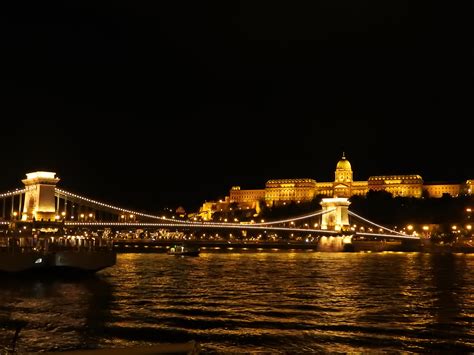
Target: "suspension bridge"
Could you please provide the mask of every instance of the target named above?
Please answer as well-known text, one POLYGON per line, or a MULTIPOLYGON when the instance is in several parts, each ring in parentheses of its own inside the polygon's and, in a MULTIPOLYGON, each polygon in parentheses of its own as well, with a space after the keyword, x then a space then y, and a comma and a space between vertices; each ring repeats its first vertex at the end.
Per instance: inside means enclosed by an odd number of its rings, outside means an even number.
POLYGON ((419 240, 418 236, 404 233, 375 223, 349 210, 350 203, 347 198, 324 198, 321 203, 322 209, 315 212, 271 221, 249 222, 219 222, 184 220, 151 214, 124 208, 89 198, 85 196, 67 191, 56 186, 59 181, 54 172, 32 172, 23 181, 24 187, 0 194, 0 205, 1 211, 0 226, 4 231, 19 228, 27 230, 51 228, 55 226, 68 230, 98 231, 106 229, 112 230, 131 229, 151 230, 155 229, 193 233, 220 232, 229 233, 236 232, 243 236, 249 233, 284 234, 293 237, 297 235, 316 238, 332 236, 374 238, 378 240, 419 240))

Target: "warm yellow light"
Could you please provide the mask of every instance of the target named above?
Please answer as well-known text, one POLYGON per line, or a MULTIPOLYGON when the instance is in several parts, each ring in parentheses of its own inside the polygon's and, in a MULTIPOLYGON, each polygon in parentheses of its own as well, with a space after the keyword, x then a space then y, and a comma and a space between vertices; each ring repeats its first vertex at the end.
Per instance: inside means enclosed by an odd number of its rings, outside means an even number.
POLYGON ((409 225, 408 224, 407 229, 411 231, 411 229, 412 231, 414 227, 413 226, 413 225, 409 225))
POLYGON ((472 225, 468 225, 465 227, 469 230, 473 229, 472 228, 472 225))
POLYGON ((28 173, 26 175, 28 179, 55 179, 55 172, 51 172, 39 171, 38 172, 28 173))
POLYGON ((458 226, 454 225, 450 227, 453 229, 451 230, 455 230, 458 228, 456 227, 458 226))
POLYGON ((89 215, 90 219, 93 215, 91 212, 89 215))
POLYGON ((429 230, 429 226, 426 226, 426 225, 422 227, 424 231, 428 231, 429 230))
POLYGON ((15 211, 13 214, 15 217, 19 214, 15 211))
POLYGON ((66 212, 62 212, 61 215, 64 216, 66 215, 66 212))
POLYGON ((81 214, 80 217, 83 218, 84 218, 84 214, 81 214))
POLYGON ((124 218, 126 217, 123 215, 121 215, 122 220, 124 218))
POLYGON ((466 212, 472 212, 472 209, 470 208, 466 208, 466 212))

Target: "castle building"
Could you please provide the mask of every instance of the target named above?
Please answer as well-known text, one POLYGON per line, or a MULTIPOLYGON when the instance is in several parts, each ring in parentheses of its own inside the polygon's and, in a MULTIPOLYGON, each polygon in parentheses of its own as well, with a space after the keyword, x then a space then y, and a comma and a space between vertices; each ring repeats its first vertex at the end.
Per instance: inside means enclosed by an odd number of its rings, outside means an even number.
POLYGON ((368 190, 381 191, 385 191, 390 193, 394 196, 409 197, 414 197, 418 198, 422 197, 423 191, 424 186, 422 177, 419 175, 390 175, 388 176, 373 176, 369 177, 368 182, 368 190))
POLYGON ((314 198, 316 189, 316 181, 312 179, 283 179, 279 180, 268 180, 265 187, 264 199, 267 204, 304 201, 310 201, 314 198))
MULTIPOLYGON (((279 205, 293 202, 297 203, 311 201, 315 196, 336 197, 350 197, 355 195, 364 196, 371 190, 378 191, 386 191, 395 196, 420 198, 424 196, 440 198, 445 194, 455 197, 462 193, 474 194, 474 180, 468 180, 464 183, 459 184, 424 182, 421 176, 416 174, 396 175, 381 175, 369 177, 367 181, 354 181, 352 167, 344 153, 336 166, 334 182, 319 182, 310 178, 280 179, 273 179, 266 182, 265 189, 243 190, 238 186, 232 187, 226 201, 237 204, 241 208, 258 208, 259 203, 265 202, 267 206, 279 205)), ((199 212, 209 215, 204 205, 199 212)))
POLYGON ((240 205, 238 206, 245 207, 255 208, 258 202, 265 199, 265 195, 266 191, 265 189, 241 190, 239 186, 235 186, 230 189, 229 195, 229 203, 236 203, 240 205))

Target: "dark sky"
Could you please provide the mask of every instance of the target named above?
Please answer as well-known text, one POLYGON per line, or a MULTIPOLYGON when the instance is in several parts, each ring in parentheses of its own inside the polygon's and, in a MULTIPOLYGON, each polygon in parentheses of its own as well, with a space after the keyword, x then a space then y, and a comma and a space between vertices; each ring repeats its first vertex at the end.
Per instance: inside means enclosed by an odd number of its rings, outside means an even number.
POLYGON ((470 105, 472 73, 462 55, 468 52, 452 40, 458 26, 445 20, 450 9, 432 2, 337 0, 299 2, 257 1, 182 2, 180 1, 99 1, 28 2, 0 6, 0 30, 2 66, 0 89, 2 126, 0 137, 2 146, 0 192, 17 186, 26 172, 50 168, 59 174, 61 187, 129 207, 153 211, 165 206, 195 208, 200 202, 223 196, 233 184, 251 188, 263 187, 268 178, 310 177, 322 182, 332 180, 335 166, 343 150, 351 161, 356 179, 364 180, 372 174, 419 173, 427 180, 463 180, 474 177, 472 158, 472 109, 470 105))

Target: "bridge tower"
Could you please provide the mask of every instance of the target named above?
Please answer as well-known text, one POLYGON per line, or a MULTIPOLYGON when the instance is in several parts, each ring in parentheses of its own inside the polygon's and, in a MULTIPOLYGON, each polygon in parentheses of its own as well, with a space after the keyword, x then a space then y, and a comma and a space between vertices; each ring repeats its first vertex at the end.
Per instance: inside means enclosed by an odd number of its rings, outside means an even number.
POLYGON ((38 172, 26 173, 27 178, 22 180, 26 188, 22 220, 27 221, 37 220, 54 221, 56 216, 55 201, 55 186, 60 179, 56 177, 54 172, 36 171, 38 172))
POLYGON ((321 228, 324 229, 329 229, 338 231, 345 227, 350 226, 348 215, 348 207, 350 203, 347 198, 339 197, 333 198, 323 198, 321 203, 320 203, 324 212, 328 212, 322 215, 321 228))

